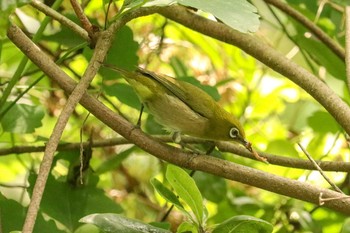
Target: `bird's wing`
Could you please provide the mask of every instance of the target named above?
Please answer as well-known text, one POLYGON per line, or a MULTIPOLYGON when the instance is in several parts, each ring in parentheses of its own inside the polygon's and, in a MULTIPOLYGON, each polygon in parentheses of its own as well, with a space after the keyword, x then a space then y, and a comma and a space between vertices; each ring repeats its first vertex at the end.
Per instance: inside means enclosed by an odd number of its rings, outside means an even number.
POLYGON ((138 72, 142 73, 142 74, 152 78, 161 84, 175 96, 178 98, 189 107, 199 114, 204 117, 209 118, 213 117, 214 113, 213 111, 214 105, 218 104, 205 92, 201 89, 189 83, 182 81, 177 80, 171 77, 165 75, 161 75, 138 67, 138 72))

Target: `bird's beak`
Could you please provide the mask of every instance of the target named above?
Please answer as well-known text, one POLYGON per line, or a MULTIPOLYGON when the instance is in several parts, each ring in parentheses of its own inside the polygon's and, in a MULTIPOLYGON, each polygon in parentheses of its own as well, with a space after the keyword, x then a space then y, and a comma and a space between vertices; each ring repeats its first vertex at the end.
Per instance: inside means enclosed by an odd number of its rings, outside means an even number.
POLYGON ((261 157, 254 149, 253 151, 252 144, 244 138, 243 137, 239 137, 238 139, 237 137, 238 142, 242 144, 245 148, 253 154, 256 159, 261 161, 267 164, 268 164, 267 158, 263 157, 261 157))
POLYGON ((251 151, 251 143, 249 142, 244 138, 240 136, 237 138, 238 143, 239 142, 240 143, 246 148, 250 151, 251 151))

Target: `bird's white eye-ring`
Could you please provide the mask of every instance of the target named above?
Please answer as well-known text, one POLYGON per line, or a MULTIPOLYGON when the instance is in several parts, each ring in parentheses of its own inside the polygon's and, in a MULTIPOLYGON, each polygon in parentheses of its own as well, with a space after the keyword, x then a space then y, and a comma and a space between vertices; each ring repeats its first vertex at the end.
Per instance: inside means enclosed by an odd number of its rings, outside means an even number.
POLYGON ((234 128, 231 128, 229 132, 229 136, 234 139, 238 137, 239 137, 240 134, 238 129, 233 127, 234 128))

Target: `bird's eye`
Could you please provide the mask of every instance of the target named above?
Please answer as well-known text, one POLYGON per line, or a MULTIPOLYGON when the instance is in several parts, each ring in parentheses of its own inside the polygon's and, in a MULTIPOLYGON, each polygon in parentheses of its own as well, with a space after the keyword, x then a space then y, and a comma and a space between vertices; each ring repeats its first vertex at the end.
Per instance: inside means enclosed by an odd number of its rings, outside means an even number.
POLYGON ((234 139, 235 138, 237 138, 240 134, 238 129, 236 128, 231 128, 229 132, 229 136, 234 139))

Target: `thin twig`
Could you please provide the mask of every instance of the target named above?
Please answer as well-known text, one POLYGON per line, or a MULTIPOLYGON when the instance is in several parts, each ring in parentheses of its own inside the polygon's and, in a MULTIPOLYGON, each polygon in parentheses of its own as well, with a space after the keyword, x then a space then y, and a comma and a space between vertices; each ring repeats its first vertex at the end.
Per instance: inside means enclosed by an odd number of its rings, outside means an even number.
POLYGON ((323 194, 322 191, 319 195, 319 205, 324 205, 326 202, 338 200, 350 199, 350 196, 348 196, 344 194, 344 196, 337 197, 323 198, 323 194))
POLYGON ((84 13, 84 12, 77 0, 70 0, 72 6, 75 12, 75 13, 79 19, 81 23, 83 28, 87 31, 90 38, 93 39, 94 39, 95 35, 95 32, 94 27, 90 22, 89 20, 84 13))
POLYGON ((330 180, 320 167, 312 157, 300 143, 297 143, 299 147, 308 158, 313 164, 324 178, 333 188, 335 190, 339 192, 339 193, 343 193, 341 189, 335 184, 330 180))

